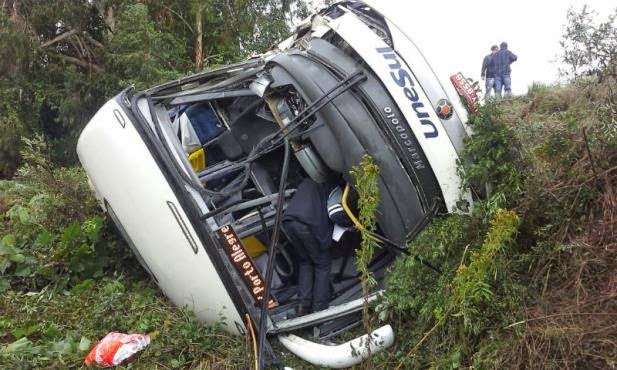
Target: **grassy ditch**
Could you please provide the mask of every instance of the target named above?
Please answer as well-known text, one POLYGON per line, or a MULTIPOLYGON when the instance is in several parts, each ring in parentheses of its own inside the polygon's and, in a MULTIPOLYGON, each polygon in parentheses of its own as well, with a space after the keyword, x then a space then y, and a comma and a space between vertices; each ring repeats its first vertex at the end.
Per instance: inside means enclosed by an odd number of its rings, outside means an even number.
POLYGON ((110 221, 104 218, 90 192, 82 169, 56 167, 49 161, 44 141, 37 139, 24 142, 26 162, 13 180, 0 182, 0 210, 2 214, 0 227, 0 369, 64 369, 79 368, 90 347, 110 331, 148 333, 152 336, 152 344, 122 368, 143 369, 191 368, 198 369, 232 369, 245 367, 245 349, 242 338, 230 337, 221 326, 205 326, 198 323, 191 312, 173 306, 150 281, 130 252, 114 231, 110 221))
MULTIPOLYGON (((527 95, 488 104, 469 120, 476 134, 466 145, 467 154, 474 159, 473 165, 460 164, 468 184, 489 184, 488 193, 469 215, 438 216, 410 245, 411 251, 442 270, 440 275, 411 258, 399 258, 387 276, 386 293, 369 321, 376 326, 380 320, 393 324, 397 338, 393 349, 375 355, 371 367, 384 369, 453 368, 500 369, 617 368, 617 331, 615 326, 617 289, 617 82, 609 77, 600 81, 589 77, 564 86, 533 86, 527 95)), ((188 311, 171 306, 151 283, 98 209, 80 169, 54 167, 46 157, 45 142, 37 139, 25 142, 24 163, 14 180, 0 182, 0 291, 0 368, 79 368, 89 346, 110 331, 152 333, 152 345, 124 367, 136 369, 199 368, 248 368, 249 356, 243 339, 227 336, 220 326, 202 326, 188 311)), ((301 368, 309 368, 286 355, 282 358, 301 368)))

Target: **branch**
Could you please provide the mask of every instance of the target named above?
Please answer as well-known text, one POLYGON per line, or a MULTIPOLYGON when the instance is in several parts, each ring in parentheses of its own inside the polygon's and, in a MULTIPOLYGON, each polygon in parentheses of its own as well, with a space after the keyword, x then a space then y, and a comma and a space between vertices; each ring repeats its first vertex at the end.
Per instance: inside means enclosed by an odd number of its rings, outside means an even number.
POLYGON ((94 39, 89 33, 85 32, 83 34, 86 39, 92 44, 96 47, 100 48, 104 48, 104 45, 100 42, 94 39))
POLYGON ((79 32, 76 28, 72 30, 68 31, 60 35, 59 35, 53 39, 46 42, 40 45, 42 46, 39 47, 43 48, 47 47, 53 44, 63 40, 79 32))
POLYGON ((167 6, 163 7, 168 10, 178 17, 185 25, 191 32, 191 33, 195 33, 192 27, 191 26, 185 19, 181 14, 175 11, 171 8, 167 6))
POLYGON ((593 312, 570 312, 566 313, 561 313, 555 314, 539 317, 529 319, 516 322, 509 325, 503 329, 507 329, 518 325, 527 323, 532 321, 541 320, 557 317, 570 316, 578 316, 580 315, 585 316, 589 315, 594 316, 613 316, 617 315, 617 313, 593 312))
MULTIPOLYGON (((84 49, 79 47, 77 43, 73 40, 76 38, 69 38, 69 42, 77 52, 79 56, 79 57, 83 59, 86 55, 84 49)), ((75 39, 79 39, 78 37, 75 39)))
POLYGON ((73 38, 75 38, 79 46, 82 50, 82 55, 86 56, 88 60, 88 63, 92 64, 92 59, 94 55, 91 50, 88 46, 86 42, 82 40, 79 36, 77 36, 73 38))
POLYGON ((586 132, 586 127, 584 127, 582 131, 586 149, 589 159, 589 163, 590 161, 592 171, 594 175, 594 177, 597 176, 597 172, 594 163, 594 159, 590 150, 589 144, 586 132))
POLYGON ((427 332, 424 335, 420 340, 405 356, 399 363, 395 369, 395 370, 399 370, 404 365, 404 361, 412 356, 418 349, 422 345, 424 341, 432 335, 436 329, 440 327, 445 321, 446 318, 449 314, 451 310, 451 306, 444 314, 442 318, 427 332))
POLYGON ((74 57, 68 56, 62 54, 58 54, 54 53, 56 54, 49 54, 69 63, 85 68, 90 68, 96 72, 103 72, 104 70, 103 68, 95 64, 84 61, 74 57))

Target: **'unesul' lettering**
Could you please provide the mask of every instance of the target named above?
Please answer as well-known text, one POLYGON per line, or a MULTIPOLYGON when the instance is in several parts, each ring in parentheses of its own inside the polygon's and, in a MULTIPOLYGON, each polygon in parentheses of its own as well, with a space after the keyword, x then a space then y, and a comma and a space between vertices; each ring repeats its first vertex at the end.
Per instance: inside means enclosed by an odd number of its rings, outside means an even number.
POLYGON ((376 48, 376 51, 383 55, 384 59, 389 61, 390 74, 394 82, 403 89, 403 93, 411 103, 411 106, 415 113, 421 125, 426 127, 430 130, 423 132, 426 139, 438 137, 438 131, 434 123, 432 122, 424 104, 420 99, 420 97, 415 88, 415 85, 410 74, 403 66, 391 48, 387 47, 382 47, 380 48, 376 48))

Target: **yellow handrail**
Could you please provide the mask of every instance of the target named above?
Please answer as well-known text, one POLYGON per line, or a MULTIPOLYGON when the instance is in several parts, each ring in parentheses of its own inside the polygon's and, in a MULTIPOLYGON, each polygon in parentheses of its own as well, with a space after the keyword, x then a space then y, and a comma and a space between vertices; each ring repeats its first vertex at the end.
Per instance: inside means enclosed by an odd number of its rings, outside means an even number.
POLYGON ((349 207, 347 203, 347 197, 349 193, 350 186, 347 184, 343 192, 341 200, 342 205, 344 210, 357 229, 364 231, 369 238, 374 241, 378 243, 382 243, 385 242, 373 234, 370 230, 366 229, 355 216, 349 207))

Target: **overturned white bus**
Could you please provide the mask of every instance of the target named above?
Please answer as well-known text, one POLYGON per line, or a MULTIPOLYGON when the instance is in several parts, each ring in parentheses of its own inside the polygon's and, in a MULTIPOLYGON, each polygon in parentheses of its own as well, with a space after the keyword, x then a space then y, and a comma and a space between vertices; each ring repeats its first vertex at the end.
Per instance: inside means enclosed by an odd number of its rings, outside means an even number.
MULTIPOLYGON (((380 167, 379 187, 378 234, 387 242, 368 265, 380 283, 369 299, 375 301, 388 266, 435 214, 467 209, 473 202, 470 189, 464 189, 456 168, 469 132, 460 92, 470 107, 476 103, 465 78, 455 77, 452 85, 441 84, 419 51, 404 32, 374 8, 357 1, 343 1, 314 14, 277 48, 247 61, 173 81, 139 92, 127 89, 104 105, 82 132, 76 149, 98 199, 120 230, 144 268, 175 304, 188 306, 205 322, 225 321, 230 332, 244 334, 248 326, 267 338, 278 337, 283 345, 303 359, 322 366, 346 367, 358 362, 367 352, 352 353, 350 343, 324 347, 319 341, 336 339, 337 335, 358 325, 363 301, 359 278, 352 259, 360 238, 343 238, 332 247, 331 298, 326 309, 297 316, 294 310, 298 278, 294 253, 284 232, 274 233, 278 220, 302 178, 310 178, 319 183, 331 179, 355 186, 349 171, 368 153, 380 167), (315 335, 308 339, 293 334, 313 326, 315 335)), ((375 330, 372 353, 392 343, 395 334, 388 325, 375 330)), ((352 344, 363 343, 359 337, 352 344)), ((265 341, 265 351, 272 351, 265 341)))

